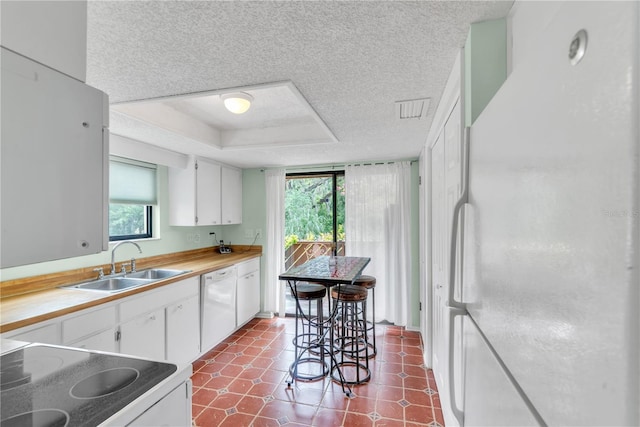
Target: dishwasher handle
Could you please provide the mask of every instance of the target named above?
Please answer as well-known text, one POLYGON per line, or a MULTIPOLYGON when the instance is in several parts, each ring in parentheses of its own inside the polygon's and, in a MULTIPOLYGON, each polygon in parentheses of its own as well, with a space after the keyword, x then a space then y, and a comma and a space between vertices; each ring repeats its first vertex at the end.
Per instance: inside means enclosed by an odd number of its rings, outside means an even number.
POLYGON ((236 270, 235 266, 231 267, 228 267, 224 269, 218 270, 213 271, 202 276, 203 278, 203 283, 219 282, 220 281, 225 280, 236 275, 236 270))

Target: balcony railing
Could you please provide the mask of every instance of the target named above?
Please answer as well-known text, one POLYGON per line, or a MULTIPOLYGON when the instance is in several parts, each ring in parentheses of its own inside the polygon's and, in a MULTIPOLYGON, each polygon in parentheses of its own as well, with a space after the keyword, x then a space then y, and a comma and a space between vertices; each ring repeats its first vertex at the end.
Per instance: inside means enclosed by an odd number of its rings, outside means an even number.
MULTIPOLYGON (((299 241, 285 250, 285 268, 288 269, 292 267, 300 265, 311 259, 315 258, 319 256, 330 255, 332 250, 333 242, 311 241, 299 241)), ((345 246, 344 242, 337 242, 337 256, 345 256, 345 246)))
MULTIPOLYGON (((333 242, 312 241, 299 241, 285 250, 285 269, 300 265, 311 259, 325 255, 330 255, 333 246, 333 242)), ((295 315, 295 301, 291 294, 288 285, 285 289, 286 314, 291 315, 295 315)), ((341 256, 345 255, 345 242, 337 242, 337 255, 341 256)), ((315 314, 314 309, 312 307, 312 314, 315 314)))

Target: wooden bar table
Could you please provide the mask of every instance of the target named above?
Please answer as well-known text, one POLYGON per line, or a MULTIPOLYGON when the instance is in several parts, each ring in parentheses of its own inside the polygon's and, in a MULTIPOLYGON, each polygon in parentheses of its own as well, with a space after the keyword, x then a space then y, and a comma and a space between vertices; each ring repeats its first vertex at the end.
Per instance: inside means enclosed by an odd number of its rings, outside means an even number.
MULTIPOLYGON (((301 265, 293 267, 288 270, 279 276, 279 280, 286 280, 294 298, 298 302, 296 287, 298 282, 310 282, 322 284, 329 288, 336 285, 343 284, 352 284, 361 274, 370 261, 368 257, 321 256, 310 260, 301 265)), ((336 366, 336 362, 333 349, 333 328, 337 313, 337 303, 331 308, 331 297, 330 292, 327 292, 328 298, 328 307, 330 327, 325 330, 321 339, 326 342, 326 336, 327 330, 330 332, 328 353, 331 357, 331 371, 336 366)), ((351 390, 349 386, 345 389, 344 379, 340 371, 340 381, 343 391, 347 396, 351 396, 351 390)), ((298 355, 293 363, 297 363, 298 355)), ((288 382, 289 387, 292 382, 288 382)))

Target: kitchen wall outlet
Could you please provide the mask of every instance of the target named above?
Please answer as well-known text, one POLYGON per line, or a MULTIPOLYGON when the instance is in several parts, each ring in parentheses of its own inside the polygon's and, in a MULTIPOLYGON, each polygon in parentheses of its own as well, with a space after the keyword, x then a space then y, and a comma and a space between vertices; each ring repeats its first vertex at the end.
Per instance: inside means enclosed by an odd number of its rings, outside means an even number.
POLYGON ((199 233, 188 233, 187 232, 186 237, 187 242, 192 243, 192 242, 199 243, 201 238, 199 233))
POLYGON ((254 236, 254 230, 252 229, 247 229, 249 228, 245 229, 245 238, 253 238, 254 236))

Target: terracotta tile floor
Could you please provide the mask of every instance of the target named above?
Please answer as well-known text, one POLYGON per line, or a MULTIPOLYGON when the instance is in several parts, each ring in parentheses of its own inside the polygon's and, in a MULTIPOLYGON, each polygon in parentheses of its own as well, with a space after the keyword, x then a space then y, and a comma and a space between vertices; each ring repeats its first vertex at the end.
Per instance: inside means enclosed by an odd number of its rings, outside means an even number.
POLYGON ((292 341, 294 330, 294 318, 254 319, 193 364, 193 410, 194 426, 275 426, 439 426, 444 425, 439 398, 432 371, 422 365, 422 352, 419 334, 400 327, 376 325, 378 353, 370 362, 372 377, 368 384, 353 387, 354 397, 346 397, 339 384, 328 380, 308 382, 296 381, 291 388, 287 388, 288 367, 294 359, 292 341))

